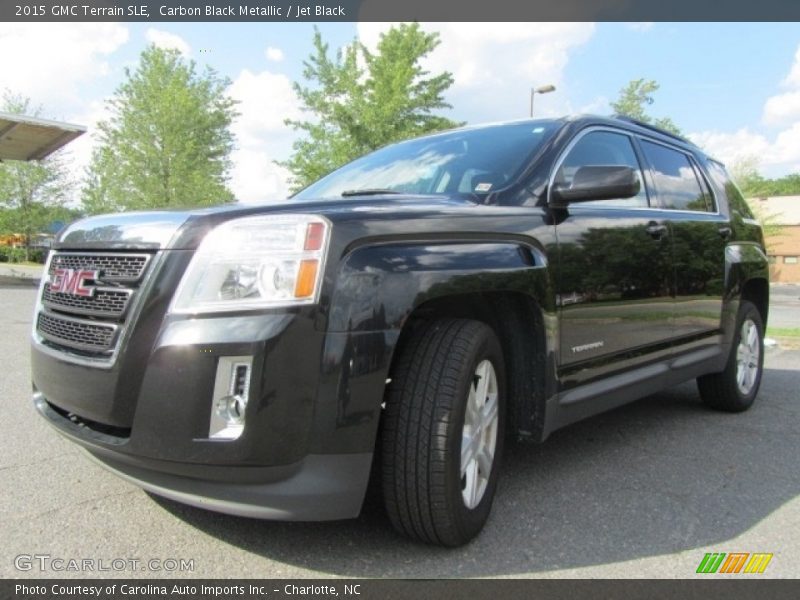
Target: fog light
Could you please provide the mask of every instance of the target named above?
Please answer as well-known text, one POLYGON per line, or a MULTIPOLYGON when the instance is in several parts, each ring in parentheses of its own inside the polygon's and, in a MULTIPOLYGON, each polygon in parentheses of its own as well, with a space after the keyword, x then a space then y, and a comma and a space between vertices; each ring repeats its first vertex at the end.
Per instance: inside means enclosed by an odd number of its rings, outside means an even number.
POLYGON ((246 410, 249 394, 252 357, 246 356, 237 357, 220 357, 218 362, 209 427, 209 439, 234 440, 239 438, 244 430, 246 418, 246 410))
POLYGON ((217 407, 217 414, 220 418, 224 419, 229 426, 243 425, 244 421, 244 411, 246 404, 246 400, 240 396, 226 396, 219 400, 217 407))

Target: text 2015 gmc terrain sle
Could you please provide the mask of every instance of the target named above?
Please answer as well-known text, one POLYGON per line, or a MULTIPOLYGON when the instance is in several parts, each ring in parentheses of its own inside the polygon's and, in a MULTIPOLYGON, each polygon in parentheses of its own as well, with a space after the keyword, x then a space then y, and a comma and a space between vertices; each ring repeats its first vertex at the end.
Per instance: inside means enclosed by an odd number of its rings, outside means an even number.
POLYGON ((100 216, 79 221, 62 232, 49 258, 34 318, 32 362, 35 407, 50 424, 113 472, 151 492, 192 505, 243 516, 293 520, 337 519, 358 516, 374 459, 391 521, 403 534, 431 543, 458 546, 478 534, 490 514, 505 437, 544 440, 554 429, 696 377, 702 399, 712 408, 742 412, 754 402, 762 375, 764 329, 768 310, 768 266, 761 229, 721 165, 681 138, 623 118, 580 117, 560 120, 534 120, 460 129, 391 145, 342 167, 282 204, 100 216))

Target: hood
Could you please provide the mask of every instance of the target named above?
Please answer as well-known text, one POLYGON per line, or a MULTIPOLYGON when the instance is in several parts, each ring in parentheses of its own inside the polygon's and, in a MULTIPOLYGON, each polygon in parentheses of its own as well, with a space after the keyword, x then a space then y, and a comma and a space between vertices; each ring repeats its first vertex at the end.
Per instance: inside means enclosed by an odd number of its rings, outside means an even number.
POLYGON ((91 250, 96 249, 155 250, 164 249, 191 249, 196 247, 202 239, 213 227, 227 220, 246 216, 275 213, 311 213, 325 216, 332 221, 378 218, 392 219, 401 216, 423 216, 427 214, 476 206, 475 202, 467 199, 435 196, 389 195, 318 201, 291 201, 275 204, 231 204, 194 210, 133 212, 93 216, 75 222, 67 227, 58 235, 53 247, 59 249, 91 250))
POLYGON ((80 220, 68 226, 58 234, 54 247, 76 249, 109 248, 119 248, 143 250, 165 248, 177 231, 189 218, 191 213, 183 212, 154 211, 112 214, 91 217, 80 220))

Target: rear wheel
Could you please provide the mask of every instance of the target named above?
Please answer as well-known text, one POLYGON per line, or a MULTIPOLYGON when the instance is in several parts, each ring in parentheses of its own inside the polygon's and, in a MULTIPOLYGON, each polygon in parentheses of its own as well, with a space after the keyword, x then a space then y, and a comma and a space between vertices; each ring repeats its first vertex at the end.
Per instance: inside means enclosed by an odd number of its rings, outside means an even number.
POLYGON ((749 301, 741 301, 736 328, 730 355, 724 371, 698 378, 698 386, 702 400, 712 408, 729 412, 741 412, 748 409, 753 404, 759 388, 763 369, 764 350, 763 343, 764 332, 762 318, 757 308, 749 301))
POLYGON ((502 452, 505 401, 503 356, 498 340, 489 327, 477 321, 447 318, 429 323, 414 331, 399 350, 388 389, 382 429, 382 476, 384 497, 388 514, 395 528, 406 535, 424 542, 457 547, 472 539, 482 528, 488 517, 497 483, 498 466, 502 452))

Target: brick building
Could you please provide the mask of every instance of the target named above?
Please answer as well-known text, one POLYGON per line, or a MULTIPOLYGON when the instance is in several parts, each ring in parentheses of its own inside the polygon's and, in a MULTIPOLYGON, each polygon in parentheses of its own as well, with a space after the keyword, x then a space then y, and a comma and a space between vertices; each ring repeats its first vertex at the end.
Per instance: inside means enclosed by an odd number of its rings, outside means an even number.
POLYGON ((766 241, 769 256, 771 281, 781 283, 800 283, 800 196, 786 196, 782 197, 756 198, 749 201, 762 216, 772 215, 771 221, 781 226, 778 235, 769 235, 766 241))

